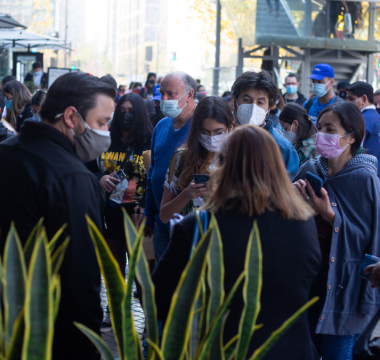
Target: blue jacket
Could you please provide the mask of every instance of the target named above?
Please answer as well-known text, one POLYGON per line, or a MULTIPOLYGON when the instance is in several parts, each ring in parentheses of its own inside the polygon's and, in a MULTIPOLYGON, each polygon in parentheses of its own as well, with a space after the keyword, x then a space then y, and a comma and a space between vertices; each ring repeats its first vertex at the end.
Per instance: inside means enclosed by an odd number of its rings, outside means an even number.
MULTIPOLYGON (((365 135, 363 146, 366 152, 367 153, 374 156, 378 159, 378 166, 380 159, 380 116, 375 109, 366 109, 362 113, 365 123, 366 130, 365 135)), ((378 167, 378 174, 380 173, 380 169, 378 167)))
POLYGON ((330 262, 326 286, 330 285, 322 311, 317 324, 316 333, 336 335, 351 335, 361 333, 368 324, 380 306, 380 291, 371 288, 369 282, 360 278, 359 269, 365 254, 380 256, 380 183, 377 177, 377 159, 371 155, 359 154, 350 161, 345 168, 328 178, 327 172, 328 168, 326 159, 320 156, 305 163, 294 177, 293 181, 306 178, 306 172, 309 171, 321 178, 328 193, 330 202, 335 214, 330 253, 330 262))
POLYGON ((179 130, 175 132, 174 125, 174 119, 166 117, 159 121, 153 132, 151 143, 151 163, 147 177, 146 196, 144 215, 147 217, 146 226, 154 226, 155 222, 162 223, 159 218, 159 212, 164 190, 163 186, 170 160, 174 152, 182 145, 186 142, 191 126, 191 119, 179 130))
POLYGON ((264 127, 274 138, 279 146, 281 151, 286 168, 288 172, 291 177, 296 173, 299 167, 299 158, 295 149, 291 142, 284 137, 278 130, 274 129, 272 120, 268 118, 266 124, 264 127))

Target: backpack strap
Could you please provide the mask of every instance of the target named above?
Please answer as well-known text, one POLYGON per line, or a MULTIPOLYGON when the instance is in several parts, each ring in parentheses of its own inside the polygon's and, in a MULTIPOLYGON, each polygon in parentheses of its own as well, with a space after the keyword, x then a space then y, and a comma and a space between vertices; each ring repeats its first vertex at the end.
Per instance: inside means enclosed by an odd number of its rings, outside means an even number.
POLYGON ((315 98, 316 97, 311 97, 313 98, 310 98, 306 104, 305 109, 307 112, 308 112, 312 105, 315 98))

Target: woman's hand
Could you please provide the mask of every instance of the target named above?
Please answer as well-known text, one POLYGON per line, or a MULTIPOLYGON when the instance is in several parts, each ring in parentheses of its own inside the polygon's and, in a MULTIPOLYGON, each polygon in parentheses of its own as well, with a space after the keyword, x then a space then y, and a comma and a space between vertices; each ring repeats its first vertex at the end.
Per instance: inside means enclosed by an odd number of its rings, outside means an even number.
POLYGON ((372 289, 373 288, 375 287, 380 288, 380 262, 377 263, 366 267, 364 271, 364 274, 367 274, 371 273, 369 280, 371 284, 372 289))
MULTIPOLYGON (((321 190, 322 198, 319 198, 315 193, 311 185, 307 179, 306 182, 306 186, 310 195, 308 201, 316 213, 320 214, 332 227, 334 222, 335 217, 335 213, 332 208, 330 202, 329 198, 328 193, 323 187, 321 190)), ((302 190, 307 190, 305 188, 302 190)))
POLYGON ((120 181, 121 180, 112 177, 116 172, 111 173, 113 174, 108 175, 104 175, 100 180, 100 184, 105 191, 110 192, 114 191, 115 190, 117 185, 120 181))
POLYGON ((195 184, 193 180, 186 189, 185 191, 187 196, 190 199, 188 200, 194 199, 200 197, 202 197, 206 195, 206 186, 203 184, 195 184))
POLYGON ((301 179, 293 183, 293 185, 299 192, 302 197, 306 200, 310 199, 306 191, 306 182, 303 180, 301 179))

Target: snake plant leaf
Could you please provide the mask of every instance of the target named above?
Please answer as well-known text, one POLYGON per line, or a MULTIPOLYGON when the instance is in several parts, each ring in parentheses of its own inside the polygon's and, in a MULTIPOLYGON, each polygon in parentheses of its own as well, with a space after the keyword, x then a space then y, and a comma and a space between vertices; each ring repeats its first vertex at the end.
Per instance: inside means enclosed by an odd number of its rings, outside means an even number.
POLYGON ((243 294, 244 306, 240 320, 239 327, 239 339, 237 345, 236 360, 245 360, 248 350, 251 338, 253 334, 259 312, 261 307, 260 300, 262 285, 262 252, 259 231, 257 221, 255 221, 248 242, 245 261, 245 265, 246 279, 243 288, 243 294))
POLYGON ((48 241, 45 232, 43 228, 36 241, 30 262, 28 276, 26 286, 25 309, 25 329, 22 354, 22 360, 51 360, 52 356, 52 346, 54 331, 54 308, 52 286, 52 272, 50 255, 48 249, 48 241))
MULTIPOLYGON (((4 312, 0 311, 0 354, 6 353, 5 352, 5 343, 4 330, 3 317, 3 313, 4 312)), ((0 261, 0 301, 3 301, 3 266, 1 260, 0 261)))
MULTIPOLYGON (((154 285, 151 279, 148 263, 146 259, 144 251, 140 251, 137 260, 135 273, 138 281, 141 287, 143 304, 147 334, 148 338, 156 344, 159 345, 159 338, 157 324, 157 310, 155 300, 155 290, 154 285)), ((127 244, 129 251, 133 250, 133 245, 136 241, 137 233, 133 224, 127 213, 123 208, 124 218, 124 222, 127 244)), ((148 343, 148 358, 150 359, 153 355, 153 350, 148 343)), ((139 236, 142 236, 144 228, 145 222, 140 226, 139 236)))
POLYGON ((219 337, 218 335, 216 340, 213 341, 210 353, 209 360, 225 360, 225 355, 223 347, 223 338, 225 325, 230 311, 226 311, 228 312, 223 316, 222 322, 219 333, 219 337))
POLYGON ((134 244, 132 251, 130 251, 129 264, 129 271, 127 281, 127 289, 123 300, 122 313, 123 338, 124 358, 130 360, 138 360, 138 353, 141 348, 138 338, 137 339, 137 344, 135 334, 136 332, 133 321, 133 317, 131 309, 132 293, 132 287, 135 275, 136 263, 138 256, 141 251, 142 245, 143 234, 141 233, 137 238, 134 244))
POLYGON ((195 303, 193 317, 191 321, 190 335, 189 342, 189 359, 191 360, 195 359, 195 357, 199 345, 199 341, 201 337, 202 327, 202 321, 205 317, 204 315, 206 308, 206 291, 205 282, 202 277, 202 284, 199 295, 195 303))
POLYGON ((54 307, 54 320, 56 319, 59 309, 60 300, 61 296, 61 288, 60 279, 59 275, 53 275, 52 286, 53 295, 54 307))
POLYGON ((246 274, 244 270, 240 276, 239 276, 227 297, 223 304, 221 306, 211 323, 208 331, 204 337, 202 342, 199 348, 200 355, 196 359, 203 360, 208 359, 215 339, 219 339, 218 334, 221 328, 222 323, 224 317, 227 312, 230 305, 234 297, 236 292, 246 276, 246 274))
POLYGON ((60 245, 54 253, 51 258, 52 260, 52 267, 54 274, 54 275, 58 274, 60 268, 62 264, 67 248, 68 244, 70 240, 70 237, 67 237, 64 242, 60 245))
POLYGON ((236 346, 239 335, 237 335, 231 339, 230 340, 224 347, 223 349, 225 358, 227 360, 229 360, 234 357, 236 346))
POLYGON ((50 253, 53 253, 54 250, 61 235, 67 226, 67 224, 64 224, 56 233, 53 237, 49 242, 48 247, 50 253))
POLYGON ((17 360, 21 359, 22 355, 22 349, 24 334, 25 327, 24 316, 24 307, 23 309, 20 313, 18 318, 15 323, 14 327, 11 341, 8 350, 6 358, 9 360, 17 360))
POLYGON ((9 343, 12 335, 14 325, 24 305, 25 298, 26 268, 22 246, 13 222, 7 237, 4 252, 3 281, 4 298, 5 332, 6 343, 9 343))
POLYGON ((211 216, 211 222, 214 226, 214 230, 212 233, 212 238, 211 243, 210 250, 208 254, 207 273, 207 279, 210 290, 210 294, 209 299, 207 310, 207 317, 206 319, 208 328, 212 320, 223 302, 225 294, 224 287, 224 269, 223 250, 223 246, 221 236, 217 222, 213 213, 211 216))
MULTIPOLYGON (((158 345, 151 340, 152 339, 146 338, 147 343, 154 349, 155 353, 153 356, 157 355, 158 356, 158 360, 165 360, 163 356, 162 352, 158 345)), ((148 359, 150 360, 154 360, 155 358, 153 357, 151 358, 148 359)))
POLYGON ((197 300, 201 285, 201 279, 207 260, 207 254, 209 250, 211 239, 211 234, 212 228, 210 227, 199 243, 193 255, 190 259, 182 274, 176 290, 173 296, 162 339, 162 352, 166 360, 176 360, 181 359, 186 349, 190 332, 189 330, 194 311, 195 300, 197 300))
POLYGON ((41 218, 35 226, 29 236, 24 246, 24 254, 26 266, 28 267, 29 265, 32 254, 36 240, 39 235, 40 231, 41 231, 44 218, 41 218))
POLYGON ((266 341, 257 349, 256 349, 254 353, 249 360, 261 360, 265 357, 268 352, 275 344, 293 324, 302 316, 304 312, 318 301, 320 297, 315 297, 309 301, 281 325, 278 329, 274 331, 266 341))
POLYGON ((74 322, 74 324, 82 333, 88 337, 95 346, 101 355, 102 359, 105 360, 114 360, 114 358, 111 351, 101 337, 93 331, 84 325, 76 322, 74 322))
POLYGON ((89 228, 90 235, 94 243, 97 257, 101 272, 102 273, 107 291, 108 304, 110 309, 111 320, 119 353, 124 355, 122 325, 122 304, 126 290, 125 280, 120 271, 119 266, 103 237, 96 226, 88 216, 86 217, 89 228))

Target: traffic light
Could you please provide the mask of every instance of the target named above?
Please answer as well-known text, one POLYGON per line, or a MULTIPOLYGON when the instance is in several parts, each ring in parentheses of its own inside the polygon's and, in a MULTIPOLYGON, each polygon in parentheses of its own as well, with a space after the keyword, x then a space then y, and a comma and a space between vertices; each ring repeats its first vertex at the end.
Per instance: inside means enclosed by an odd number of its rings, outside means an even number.
POLYGON ((71 68, 71 70, 76 70, 76 65, 72 65, 71 68))
POLYGON ((377 69, 380 69, 380 58, 378 58, 377 61, 377 69))
POLYGON ((177 60, 176 52, 173 52, 173 60, 177 60))

